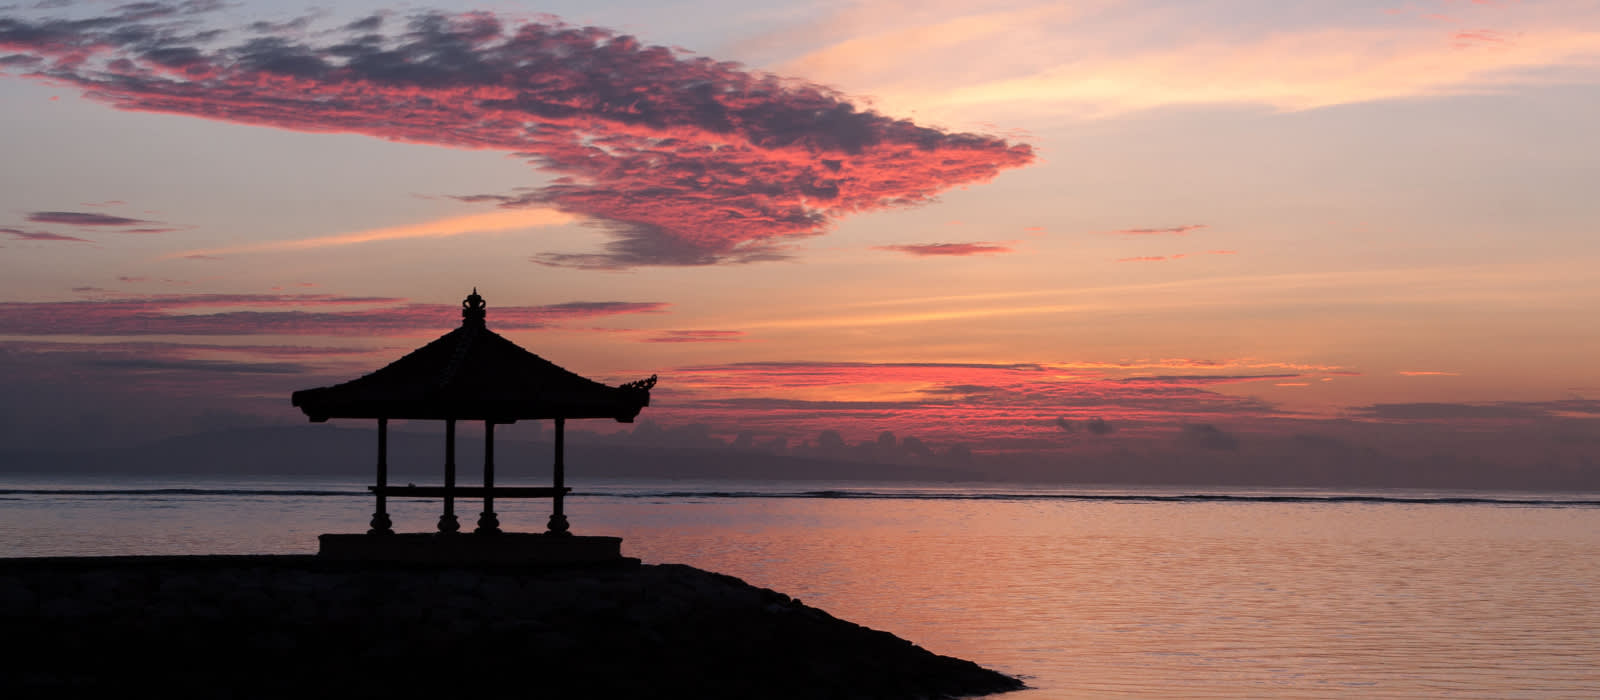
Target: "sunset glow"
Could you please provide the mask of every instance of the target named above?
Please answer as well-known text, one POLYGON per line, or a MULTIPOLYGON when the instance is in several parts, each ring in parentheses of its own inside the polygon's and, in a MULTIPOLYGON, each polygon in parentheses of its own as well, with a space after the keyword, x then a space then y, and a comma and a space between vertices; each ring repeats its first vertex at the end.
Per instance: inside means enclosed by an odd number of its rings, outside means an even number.
POLYGON ((650 426, 698 445, 794 453, 836 438, 874 459, 910 464, 1030 465, 1031 475, 1087 459, 1315 462, 1357 453, 1600 474, 1600 239, 1593 115, 1600 112, 1600 5, 1587 2, 1227 3, 798 3, 779 11, 743 4, 622 3, 403 8, 340 0, 301 15, 268 2, 102 4, 86 1, 0 8, 0 141, 7 155, 0 203, 0 441, 21 449, 62 439, 118 441, 195 432, 222 414, 246 424, 296 422, 287 392, 360 376, 457 325, 460 300, 475 286, 488 301, 488 326, 557 364, 612 384, 658 373, 650 426))

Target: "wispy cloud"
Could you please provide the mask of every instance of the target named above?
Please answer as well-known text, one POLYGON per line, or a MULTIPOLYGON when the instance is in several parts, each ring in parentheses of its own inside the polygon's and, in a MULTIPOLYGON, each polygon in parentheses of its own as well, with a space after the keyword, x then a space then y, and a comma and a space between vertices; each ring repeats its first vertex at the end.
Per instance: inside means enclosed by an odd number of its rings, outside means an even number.
POLYGON ((1266 0, 1231 0, 1203 5, 1138 1, 1098 4, 1039 1, 1000 8, 962 3, 920 3, 914 12, 892 3, 843 10, 802 37, 813 48, 783 65, 787 69, 874 94, 887 108, 976 121, 999 107, 1011 113, 1103 117, 1171 105, 1259 105, 1278 110, 1297 110, 1389 99, 1480 93, 1546 83, 1562 68, 1590 69, 1600 49, 1600 7, 1560 0, 1530 0, 1507 4, 1477 2, 1452 4, 1446 14, 1413 4, 1385 15, 1362 3, 1321 5, 1290 13, 1266 0))
POLYGON ((1200 229, 1209 228, 1204 224, 1191 224, 1161 228, 1135 228, 1116 230, 1107 232, 1114 235, 1131 236, 1166 235, 1184 235, 1200 229))
POLYGON ((796 239, 822 234, 840 216, 924 202, 951 187, 983 182, 1034 160, 1031 147, 980 134, 947 132, 865 110, 831 89, 655 46, 607 30, 542 21, 509 24, 491 13, 417 13, 398 31, 372 30, 383 21, 318 32, 276 22, 254 27, 245 39, 200 25, 203 5, 149 2, 126 5, 96 19, 6 18, 0 26, 0 46, 20 57, 29 76, 82 88, 86 97, 127 110, 171 113, 310 132, 355 132, 399 141, 516 153, 557 178, 548 185, 509 193, 468 193, 465 198, 518 208, 555 209, 590 221, 611 237, 600 252, 547 252, 534 260, 550 265, 613 269, 642 265, 695 265, 775 259, 796 239))
MULTIPOLYGON (((30 223, 72 227, 104 233, 129 234, 157 234, 175 231, 180 229, 162 222, 88 212, 66 211, 37 211, 26 214, 25 220, 30 223)), ((85 238, 46 231, 27 230, 13 227, 0 227, 0 232, 17 239, 44 241, 92 242, 85 238)), ((0 38, 3 39, 4 29, 3 20, 0 20, 0 38)), ((91 203, 84 206, 100 206, 100 204, 91 203)), ((0 49, 4 49, 4 41, 0 41, 0 49)), ((106 205, 121 202, 107 202, 106 205)))
POLYGON ((1455 372, 1439 371, 1407 370, 1403 370, 1396 373, 1403 376, 1461 376, 1455 372))
POLYGON ((1196 384, 1223 384, 1297 378, 1303 375, 1278 373, 1280 374, 1243 375, 1180 375, 1136 376, 1123 378, 1119 381, 1134 383, 1154 383, 1175 385, 1196 384))
POLYGON ((1510 42, 1510 38, 1503 33, 1487 29, 1480 29, 1476 30, 1456 32, 1452 37, 1456 42, 1456 47, 1461 48, 1484 45, 1495 46, 1505 46, 1510 42))
POLYGON ((1183 259, 1199 255, 1236 255, 1238 251, 1230 250, 1209 250, 1202 253, 1180 253, 1168 255, 1148 256, 1139 256, 1116 259, 1116 262, 1122 263, 1131 262, 1159 262, 1183 259))
POLYGON ((1259 379, 1263 377, 1147 377, 1132 382, 1100 372, 1072 372, 1041 364, 804 362, 767 362, 683 367, 664 372, 663 406, 670 401, 672 418, 706 423, 726 431, 749 430, 800 437, 835 428, 851 439, 869 438, 882 429, 947 442, 958 439, 988 446, 1029 444, 1044 449, 1059 449, 1062 426, 1080 420, 1091 435, 1104 436, 1113 432, 1112 422, 1125 427, 1128 435, 1148 435, 1151 426, 1273 416, 1277 410, 1260 400, 1213 391, 1205 385, 1259 379))
POLYGON ((738 342, 743 340, 743 332, 734 330, 664 330, 655 335, 642 339, 642 342, 661 343, 693 343, 716 342, 738 342))
POLYGON ((219 358, 293 360, 299 362, 313 362, 335 358, 359 358, 380 353, 391 352, 396 348, 381 348, 321 345, 293 345, 194 343, 118 340, 99 340, 73 342, 57 340, 29 340, 25 341, 0 341, 0 349, 32 353, 65 353, 86 352, 162 358, 211 359, 219 358))
MULTIPOLYGON (((173 294, 126 298, 55 302, 0 302, 0 334, 25 336, 266 335, 410 335, 447 330, 459 322, 459 308, 455 305, 412 303, 402 299, 309 294, 246 295, 240 294, 173 294)), ((569 321, 624 314, 663 312, 668 305, 658 302, 576 302, 539 306, 490 306, 490 326, 497 329, 520 330, 551 327, 569 321)))
POLYGON ((229 255, 245 253, 295 251, 382 241, 424 238, 433 238, 508 231, 570 223, 575 217, 560 211, 549 209, 518 209, 459 216, 406 225, 379 228, 312 238, 264 242, 232 247, 182 251, 168 256, 204 260, 215 260, 229 255))
POLYGON ((43 231, 35 231, 6 227, 0 227, 0 234, 5 234, 15 239, 38 241, 82 242, 87 243, 91 241, 83 238, 43 231))
POLYGON ((1552 412, 1548 406, 1536 403, 1504 402, 1478 403, 1457 403, 1419 402, 1415 403, 1376 404, 1350 409, 1355 416, 1370 419, 1404 421, 1446 421, 1457 422, 1465 420, 1522 420, 1549 417, 1552 412))
POLYGON ((1070 369, 1146 370, 1153 369, 1176 370, 1263 370, 1267 369, 1290 370, 1299 373, 1311 372, 1328 374, 1359 375, 1359 373, 1346 370, 1339 366, 1296 362, 1274 361, 1252 358, 1217 359, 1181 358, 1155 358, 1122 360, 1113 362, 1105 361, 1080 361, 1052 363, 1051 367, 1070 369))
POLYGON ((54 211, 31 212, 26 218, 29 222, 52 224, 60 224, 84 227, 122 227, 137 226, 156 223, 152 221, 86 212, 54 211))
POLYGON ((934 256, 963 256, 997 254, 1013 252, 1013 248, 1000 243, 979 241, 980 242, 909 244, 878 246, 873 249, 904 253, 919 257, 934 256))

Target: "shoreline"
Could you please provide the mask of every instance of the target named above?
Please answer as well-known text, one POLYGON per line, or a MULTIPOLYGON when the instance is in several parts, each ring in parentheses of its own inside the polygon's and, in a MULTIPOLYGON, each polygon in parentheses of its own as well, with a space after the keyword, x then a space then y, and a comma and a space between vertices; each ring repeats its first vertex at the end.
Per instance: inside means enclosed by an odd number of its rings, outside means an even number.
POLYGON ((181 556, 0 558, 0 615, 20 647, 7 685, 26 691, 107 692, 141 688, 178 696, 281 697, 292 692, 345 697, 433 697, 518 688, 529 693, 572 697, 953 698, 1022 689, 1023 682, 967 661, 934 654, 896 636, 844 621, 778 592, 684 565, 623 563, 588 566, 369 564, 298 555, 199 555, 181 556))

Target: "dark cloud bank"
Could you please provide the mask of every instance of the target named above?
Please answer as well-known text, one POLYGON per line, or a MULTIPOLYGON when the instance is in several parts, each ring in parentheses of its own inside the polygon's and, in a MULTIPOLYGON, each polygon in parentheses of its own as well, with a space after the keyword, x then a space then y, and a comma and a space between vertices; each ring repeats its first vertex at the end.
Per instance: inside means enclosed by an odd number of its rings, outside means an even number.
POLYGON ((330 31, 307 31, 308 22, 258 23, 240 34, 207 27, 215 3, 140 2, 91 19, 0 17, 0 70, 79 87, 85 96, 127 110, 169 113, 311 132, 354 132, 400 141, 516 153, 556 178, 551 183, 508 193, 472 193, 458 198, 510 206, 548 206, 584 216, 612 236, 600 252, 542 253, 534 261, 550 265, 613 269, 642 265, 693 265, 775 259, 798 238, 821 234, 838 215, 925 202, 949 187, 988 181, 1002 170, 1031 163, 1031 147, 980 134, 946 132, 861 109, 826 87, 646 44, 605 29, 548 22, 507 23, 490 13, 420 13, 401 23, 373 16, 330 31))
MULTIPOLYGON (((1351 410, 1354 418, 1331 420, 1263 415, 1259 402, 1209 395, 1197 387, 1115 382, 1073 390, 1066 386, 986 388, 962 384, 919 401, 804 401, 768 398, 692 398, 678 389, 695 368, 667 369, 649 417, 634 426, 585 421, 568 434, 585 475, 769 478, 886 479, 980 479, 1068 484, 1124 484, 1600 490, 1600 401, 1583 399, 1521 403, 1380 405, 1351 410), (987 436, 967 422, 944 420, 946 411, 999 424, 1001 433, 987 436), (888 426, 907 414, 924 417, 901 428, 862 433, 865 426, 888 426), (1076 411, 1078 419, 1044 411, 1076 411)), ((286 402, 290 391, 347 379, 393 359, 410 344, 384 349, 127 341, 92 343, 45 340, 0 342, 0 471, 103 471, 138 473, 228 469, 267 473, 365 473, 371 456, 371 424, 341 423, 337 450, 323 450, 323 439, 286 402)), ((419 475, 436 474, 439 424, 404 426, 425 435, 397 454, 397 464, 413 464, 419 475)), ((508 440, 547 440, 536 421, 508 427, 508 440)), ((546 465, 547 445, 507 464, 546 465)), ((759 385, 759 378, 733 378, 725 386, 759 385)), ((1025 364, 995 370, 1028 372, 1025 364)))

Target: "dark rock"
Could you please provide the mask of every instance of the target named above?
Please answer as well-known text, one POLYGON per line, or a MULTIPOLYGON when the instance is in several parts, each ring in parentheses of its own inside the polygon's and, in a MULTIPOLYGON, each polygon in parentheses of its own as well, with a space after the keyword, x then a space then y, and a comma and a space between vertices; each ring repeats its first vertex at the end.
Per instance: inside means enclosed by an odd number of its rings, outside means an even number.
POLYGON ((6 681, 21 697, 62 690, 72 694, 153 691, 169 697, 430 697, 501 694, 506 687, 532 697, 861 698, 933 699, 996 693, 1023 687, 1019 681, 959 659, 938 656, 890 634, 842 621, 780 593, 754 587, 735 578, 678 565, 595 568, 439 567, 329 562, 312 557, 124 557, 0 560, 0 593, 9 638, 25 642, 8 659, 12 668, 28 670, 6 681))

